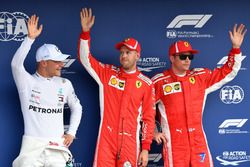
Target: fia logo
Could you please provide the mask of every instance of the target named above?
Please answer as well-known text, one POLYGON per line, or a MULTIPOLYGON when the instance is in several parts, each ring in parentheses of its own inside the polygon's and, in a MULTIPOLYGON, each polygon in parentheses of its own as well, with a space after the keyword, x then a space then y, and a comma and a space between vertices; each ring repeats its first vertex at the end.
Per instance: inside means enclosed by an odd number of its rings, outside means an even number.
POLYGON ((228 104, 237 104, 241 102, 244 98, 244 92, 242 88, 239 86, 236 85, 232 86, 225 86, 221 89, 220 94, 220 99, 221 99, 223 103, 228 104))
POLYGON ((176 38, 177 36, 177 32, 174 30, 169 30, 166 32, 166 36, 169 38, 176 38))
POLYGON ((27 34, 28 32, 26 23, 29 18, 27 15, 21 12, 16 12, 12 13, 6 12, 0 12, 0 41, 12 41, 10 40, 18 41, 22 41, 27 34))

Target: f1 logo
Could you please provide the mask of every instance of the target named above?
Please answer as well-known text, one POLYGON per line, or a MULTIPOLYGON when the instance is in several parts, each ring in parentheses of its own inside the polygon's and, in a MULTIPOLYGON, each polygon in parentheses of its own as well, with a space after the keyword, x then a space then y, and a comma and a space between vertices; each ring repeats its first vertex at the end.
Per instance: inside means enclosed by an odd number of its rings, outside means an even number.
POLYGON ((65 68, 69 68, 73 63, 76 59, 67 59, 63 61, 64 65, 63 67, 65 68))
POLYGON ((149 154, 148 159, 148 161, 159 162, 162 157, 163 156, 159 153, 155 153, 153 154, 149 154))
POLYGON ((166 27, 169 28, 180 28, 185 25, 194 25, 194 28, 202 28, 204 25, 212 16, 211 14, 207 14, 203 15, 180 15, 176 16, 172 22, 166 27))
POLYGON ((224 121, 219 127, 220 128, 228 128, 230 126, 238 127, 238 128, 243 126, 247 121, 249 119, 228 119, 224 121))

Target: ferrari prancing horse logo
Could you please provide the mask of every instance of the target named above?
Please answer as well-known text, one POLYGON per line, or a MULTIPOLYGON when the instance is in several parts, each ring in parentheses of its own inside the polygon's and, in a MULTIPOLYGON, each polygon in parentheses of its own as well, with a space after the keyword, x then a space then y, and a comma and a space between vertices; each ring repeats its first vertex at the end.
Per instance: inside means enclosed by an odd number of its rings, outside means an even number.
POLYGON ((142 86, 142 82, 137 80, 136 83, 136 87, 139 88, 142 86))
POLYGON ((190 77, 189 79, 190 83, 195 84, 195 78, 194 77, 190 77))

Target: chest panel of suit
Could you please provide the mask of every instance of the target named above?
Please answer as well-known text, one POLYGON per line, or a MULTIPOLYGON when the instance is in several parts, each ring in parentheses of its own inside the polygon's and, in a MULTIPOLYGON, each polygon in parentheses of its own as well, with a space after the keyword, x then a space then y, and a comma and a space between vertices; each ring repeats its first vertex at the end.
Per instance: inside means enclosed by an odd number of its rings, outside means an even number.
POLYGON ((138 120, 134 118, 137 118, 139 114, 139 109, 141 105, 144 93, 144 89, 145 85, 138 77, 127 77, 127 76, 120 73, 117 73, 113 72, 108 76, 106 81, 105 82, 104 95, 108 95, 104 97, 105 101, 105 109, 106 109, 105 113, 104 117, 106 118, 108 122, 114 122, 114 120, 117 124, 119 120, 120 127, 123 120, 123 124, 124 124, 128 126, 127 128, 136 128, 137 121, 138 120))
MULTIPOLYGON (((169 121, 180 120, 193 120, 193 118, 201 117, 201 113, 200 112, 202 108, 205 93, 204 82, 199 76, 189 76, 191 77, 186 77, 180 78, 170 77, 161 81, 160 87, 157 88, 162 90, 161 91, 161 98, 163 103, 166 108, 167 117, 169 118, 169 121)), ((182 121, 184 125, 187 122, 183 121, 182 121)))

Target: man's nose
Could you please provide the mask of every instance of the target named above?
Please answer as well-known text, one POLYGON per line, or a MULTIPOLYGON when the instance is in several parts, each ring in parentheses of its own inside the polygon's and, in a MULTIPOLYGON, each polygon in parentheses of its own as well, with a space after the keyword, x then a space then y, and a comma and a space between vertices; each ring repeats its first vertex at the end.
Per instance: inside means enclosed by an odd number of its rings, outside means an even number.
POLYGON ((190 61, 189 57, 187 56, 185 60, 186 61, 190 61))

